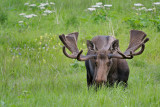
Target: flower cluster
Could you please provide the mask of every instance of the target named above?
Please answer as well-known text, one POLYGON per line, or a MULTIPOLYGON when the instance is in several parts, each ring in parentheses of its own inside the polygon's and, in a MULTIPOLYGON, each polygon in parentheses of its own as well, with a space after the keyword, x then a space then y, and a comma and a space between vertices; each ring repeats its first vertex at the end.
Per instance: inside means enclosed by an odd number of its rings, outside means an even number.
POLYGON ((40 47, 37 49, 42 50, 40 49, 47 51, 52 48, 53 49, 57 49, 58 46, 59 48, 60 44, 61 43, 57 43, 53 44, 53 40, 54 42, 56 38, 55 34, 54 36, 48 35, 47 33, 43 36, 41 36, 35 39, 36 44, 40 47))
POLYGON ((133 9, 137 10, 138 11, 143 11, 141 10, 146 11, 152 11, 156 10, 155 6, 156 6, 160 5, 160 2, 154 2, 153 5, 154 7, 152 8, 148 8, 147 10, 146 6, 145 8, 143 4, 139 3, 135 3, 133 9))
POLYGON ((144 5, 140 3, 135 3, 134 6, 139 7, 144 5))
MULTIPOLYGON (((30 53, 32 55, 36 53, 49 52, 61 49, 62 46, 61 46, 60 42, 57 42, 57 38, 56 35, 46 34, 48 33, 44 34, 43 36, 40 36, 31 41, 28 41, 30 42, 24 44, 22 43, 23 44, 18 44, 18 46, 11 46, 11 48, 9 50, 12 55, 16 57, 24 56, 28 55, 27 56, 29 55, 30 57, 30 53)), ((21 23, 21 21, 18 22, 21 23)))
POLYGON ((160 5, 160 2, 154 2, 153 5, 160 5))
POLYGON ((113 6, 110 4, 104 4, 104 6, 102 2, 98 2, 98 3, 95 4, 97 5, 93 5, 89 8, 87 9, 90 11, 94 11, 99 8, 105 8, 105 6, 108 10, 109 9, 113 6))
POLYGON ((19 15, 29 19, 30 18, 38 16, 35 14, 31 14, 27 15, 24 13, 23 13, 19 14, 19 15))
MULTIPOLYGON (((37 9, 43 11, 39 13, 43 13, 40 15, 46 16, 54 12, 54 10, 49 10, 48 7, 51 7, 56 4, 52 2, 47 2, 45 3, 40 3, 39 5, 27 3, 23 4, 26 6, 29 6, 27 7, 32 9, 32 8, 36 9, 37 7, 37 9)), ((31 13, 33 14, 31 14, 21 13, 18 15, 22 16, 27 19, 31 19, 31 18, 39 16, 36 14, 31 13)), ((23 21, 19 21, 19 23, 18 21, 19 25, 22 25, 23 21)))

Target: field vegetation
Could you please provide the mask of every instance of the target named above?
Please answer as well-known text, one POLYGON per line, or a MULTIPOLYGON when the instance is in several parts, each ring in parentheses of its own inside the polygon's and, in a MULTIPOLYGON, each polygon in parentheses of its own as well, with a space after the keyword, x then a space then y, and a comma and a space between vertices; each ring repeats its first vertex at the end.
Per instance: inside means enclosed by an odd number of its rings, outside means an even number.
POLYGON ((5 107, 23 107, 27 106, 40 107, 50 107, 54 106, 65 107, 95 107, 99 106, 117 107, 160 107, 160 3, 156 0, 0 0, 0 106, 5 107), (130 74, 128 82, 128 86, 125 90, 122 86, 114 87, 102 87, 96 92, 93 88, 88 91, 86 79, 86 72, 84 62, 80 62, 67 58, 63 55, 62 48, 63 45, 60 41, 58 36, 61 34, 66 34, 74 32, 79 32, 79 36, 78 45, 79 49, 83 49, 85 54, 87 52, 86 41, 97 35, 108 35, 116 37, 120 43, 120 49, 124 52, 128 46, 130 37, 129 31, 132 29, 141 30, 145 32, 150 39, 143 54, 135 57, 131 60, 127 60, 130 68, 130 74), (100 7, 90 8, 94 5, 100 2, 100 7))

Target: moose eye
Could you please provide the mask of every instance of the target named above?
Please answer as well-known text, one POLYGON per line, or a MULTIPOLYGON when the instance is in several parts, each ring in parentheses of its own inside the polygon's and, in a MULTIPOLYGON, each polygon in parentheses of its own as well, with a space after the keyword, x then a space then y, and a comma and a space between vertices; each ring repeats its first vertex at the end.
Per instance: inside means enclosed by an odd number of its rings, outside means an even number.
POLYGON ((107 66, 110 66, 112 62, 110 60, 108 63, 107 61, 107 66))
POLYGON ((95 62, 96 67, 97 66, 97 62, 95 62))
POLYGON ((98 64, 98 62, 96 60, 95 63, 96 67, 98 64))
POLYGON ((98 59, 97 58, 97 56, 94 56, 94 60, 98 59))

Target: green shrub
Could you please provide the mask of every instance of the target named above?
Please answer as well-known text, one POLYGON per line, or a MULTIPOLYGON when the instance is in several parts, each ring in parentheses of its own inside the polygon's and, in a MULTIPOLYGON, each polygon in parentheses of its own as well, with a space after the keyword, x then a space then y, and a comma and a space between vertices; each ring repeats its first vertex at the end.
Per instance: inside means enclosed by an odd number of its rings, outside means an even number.
POLYGON ((3 24, 8 20, 8 16, 6 12, 7 11, 1 11, 0 9, 0 23, 3 24))
POLYGON ((150 22, 149 21, 147 17, 146 19, 146 15, 137 15, 133 17, 128 17, 124 18, 124 21, 127 23, 134 29, 142 28, 147 27, 147 24, 148 26, 150 22))

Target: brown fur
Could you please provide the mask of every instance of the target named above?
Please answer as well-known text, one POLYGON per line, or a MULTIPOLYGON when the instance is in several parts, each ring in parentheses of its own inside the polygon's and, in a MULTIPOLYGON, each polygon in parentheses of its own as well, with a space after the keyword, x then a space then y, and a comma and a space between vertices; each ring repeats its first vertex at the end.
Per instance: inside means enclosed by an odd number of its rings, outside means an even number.
POLYGON ((65 55, 70 58, 79 60, 80 61, 85 61, 85 64, 87 72, 87 81, 88 87, 94 84, 98 85, 105 84, 109 83, 109 85, 113 85, 115 83, 123 82, 126 86, 127 84, 127 83, 129 75, 129 69, 128 64, 125 59, 130 59, 134 56, 142 54, 145 48, 145 43, 150 39, 146 38, 145 40, 146 35, 144 32, 135 30, 131 30, 130 43, 127 49, 124 53, 121 52, 119 48, 119 41, 113 37, 111 36, 98 36, 94 37, 91 41, 89 40, 87 40, 87 45, 88 51, 86 56, 82 55, 83 50, 79 51, 77 47, 78 32, 73 33, 69 34, 66 36, 63 34, 59 36, 60 39, 64 45, 63 50, 64 55, 65 55), (71 52, 72 54, 70 55, 66 52, 65 48, 68 48, 71 52), (135 53, 136 50, 140 48, 141 46, 141 50, 135 53))

